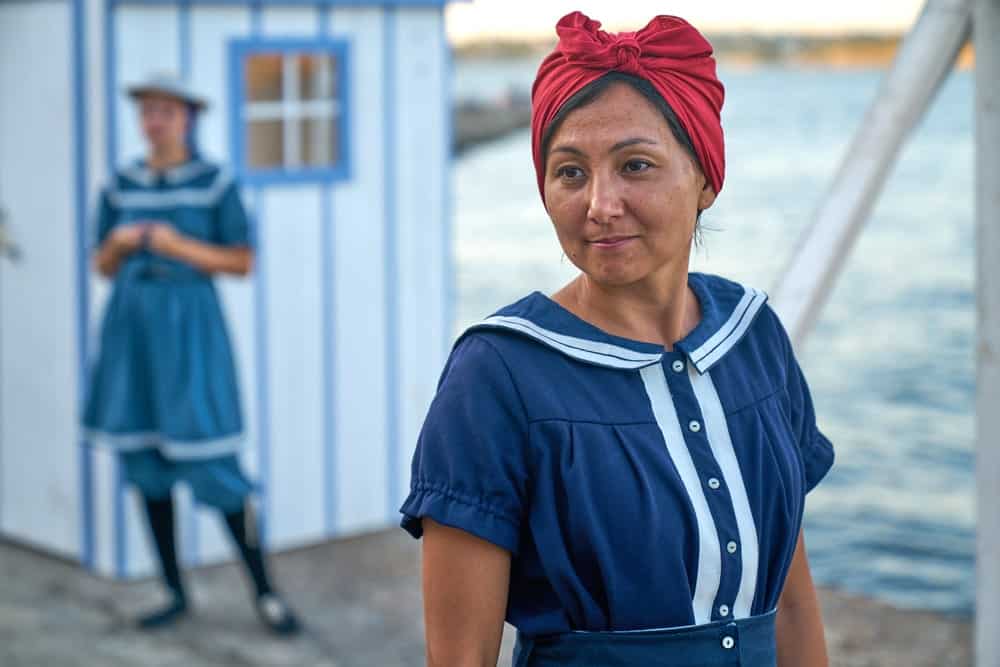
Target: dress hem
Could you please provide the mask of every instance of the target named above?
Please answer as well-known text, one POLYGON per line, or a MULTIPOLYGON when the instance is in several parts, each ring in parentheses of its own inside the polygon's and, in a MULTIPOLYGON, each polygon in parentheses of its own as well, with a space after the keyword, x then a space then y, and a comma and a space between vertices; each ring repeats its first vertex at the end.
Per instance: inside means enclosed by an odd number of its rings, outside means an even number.
POLYGON ((158 432, 111 433, 94 429, 84 429, 85 436, 96 444, 121 452, 131 452, 149 449, 157 449, 167 459, 178 461, 210 459, 238 453, 242 448, 245 439, 244 432, 239 432, 221 437, 201 440, 187 441, 165 438, 158 432))

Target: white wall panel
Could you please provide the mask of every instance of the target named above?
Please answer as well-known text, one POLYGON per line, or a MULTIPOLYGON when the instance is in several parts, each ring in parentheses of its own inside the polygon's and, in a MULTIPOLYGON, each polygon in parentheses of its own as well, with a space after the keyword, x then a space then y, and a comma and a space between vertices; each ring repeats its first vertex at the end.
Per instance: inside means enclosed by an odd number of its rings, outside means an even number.
POLYGON ((382 524, 389 510, 386 503, 386 444, 385 291, 383 159, 382 30, 382 10, 337 9, 331 13, 332 35, 350 38, 351 78, 355 85, 351 93, 351 137, 353 173, 351 179, 335 186, 332 219, 335 229, 335 299, 337 306, 336 329, 336 431, 337 509, 336 526, 347 533, 382 524))
MULTIPOLYGON (((268 186, 262 189, 263 202, 259 223, 265 226, 264 235, 268 298, 268 336, 270 415, 270 470, 261 471, 269 488, 269 540, 275 546, 302 544, 322 537, 324 524, 323 443, 321 416, 323 385, 320 339, 321 328, 320 261, 320 199, 317 186, 268 186)), ((313 38, 317 29, 317 9, 304 7, 265 7, 262 11, 261 26, 264 37, 313 38)))
POLYGON ((267 6, 262 11, 262 31, 265 36, 276 37, 315 38, 318 22, 316 7, 302 6, 283 7, 279 6, 267 6))
POLYGON ((270 421, 270 470, 264 472, 269 489, 270 539, 273 545, 292 545, 321 537, 323 526, 323 443, 320 417, 322 408, 321 305, 320 293, 319 194, 314 187, 288 187, 265 189, 261 217, 267 249, 265 258, 268 283, 268 322, 270 421))
POLYGON ((117 576, 116 567, 115 548, 117 536, 114 524, 116 488, 115 469, 116 465, 115 454, 104 448, 94 448, 93 453, 93 482, 94 496, 93 519, 94 551, 94 566, 99 573, 109 576, 117 576))
POLYGON ((199 139, 200 147, 207 158, 226 161, 230 159, 229 123, 230 115, 230 92, 228 48, 231 40, 248 36, 250 29, 250 11, 244 7, 216 6, 195 6, 190 9, 191 35, 191 67, 190 80, 195 89, 208 97, 212 106, 202 116, 199 125, 199 139))
POLYGON ((85 164, 87 180, 88 201, 92 210, 98 189, 105 181, 107 164, 106 153, 108 123, 105 96, 105 72, 104 63, 105 43, 104 2, 100 0, 85 0, 85 21, 86 63, 83 71, 86 79, 87 115, 87 160, 85 164))
POLYGON ((77 556, 80 541, 77 367, 75 265, 76 257, 73 176, 73 120, 76 100, 71 99, 71 20, 69 3, 41 2, 0 4, 0 92, 0 165, 0 206, 5 211, 7 232, 22 254, 18 262, 0 257, 0 532, 65 555, 77 556))
POLYGON ((397 198, 400 295, 400 455, 396 479, 391 482, 400 486, 403 495, 408 491, 410 464, 415 443, 442 367, 443 308, 442 199, 445 137, 443 124, 444 66, 441 21, 441 13, 435 9, 411 9, 398 14, 397 81, 397 198))

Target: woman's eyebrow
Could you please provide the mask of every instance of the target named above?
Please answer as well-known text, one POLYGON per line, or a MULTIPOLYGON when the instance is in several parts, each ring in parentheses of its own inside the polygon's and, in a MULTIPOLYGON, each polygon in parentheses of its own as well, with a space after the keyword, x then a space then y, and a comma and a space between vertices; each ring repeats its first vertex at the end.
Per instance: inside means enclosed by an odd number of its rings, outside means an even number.
POLYGON ((656 140, 640 137, 633 137, 619 142, 613 145, 608 152, 609 154, 634 145, 641 144, 657 145, 660 142, 654 141, 656 140))
POLYGON ((584 157, 586 154, 581 150, 575 147, 567 145, 560 145, 552 148, 549 152, 551 154, 561 152, 579 156, 584 157))
MULTIPOLYGON (((633 137, 615 143, 608 151, 608 155, 631 146, 641 144, 658 145, 659 142, 652 139, 641 137, 633 137)), ((562 152, 582 157, 586 156, 585 152, 571 145, 560 145, 552 148, 549 152, 550 154, 562 152)))

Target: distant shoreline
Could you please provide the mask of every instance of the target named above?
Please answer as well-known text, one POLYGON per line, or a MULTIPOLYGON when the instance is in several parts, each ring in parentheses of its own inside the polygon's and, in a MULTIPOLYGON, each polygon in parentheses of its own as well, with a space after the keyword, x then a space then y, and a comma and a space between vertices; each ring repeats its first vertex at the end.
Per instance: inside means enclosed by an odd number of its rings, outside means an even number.
MULTIPOLYGON (((767 35, 751 33, 708 34, 720 64, 742 66, 782 64, 825 67, 836 69, 887 67, 892 61, 902 40, 902 35, 888 35, 868 34, 828 36, 784 34, 767 35)), ((456 56, 463 59, 505 59, 542 57, 554 47, 554 39, 490 39, 464 42, 454 46, 456 56)), ((966 44, 958 58, 957 69, 971 69, 974 65, 974 52, 971 44, 966 44)))

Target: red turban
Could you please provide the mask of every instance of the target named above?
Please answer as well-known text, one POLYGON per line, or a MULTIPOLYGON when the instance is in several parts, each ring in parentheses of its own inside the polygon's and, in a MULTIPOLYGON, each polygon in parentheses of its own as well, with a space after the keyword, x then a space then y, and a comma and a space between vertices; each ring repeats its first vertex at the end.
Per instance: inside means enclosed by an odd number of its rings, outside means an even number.
POLYGON ((700 32, 684 20, 673 16, 657 16, 639 31, 613 34, 600 30, 601 24, 577 11, 564 16, 556 25, 559 43, 541 64, 532 88, 532 148, 539 189, 544 202, 544 160, 541 143, 543 134, 563 104, 584 87, 611 71, 623 72, 647 80, 667 102, 690 137, 706 178, 716 193, 721 190, 724 178, 724 141, 720 118, 725 89, 717 77, 712 47, 700 32))

